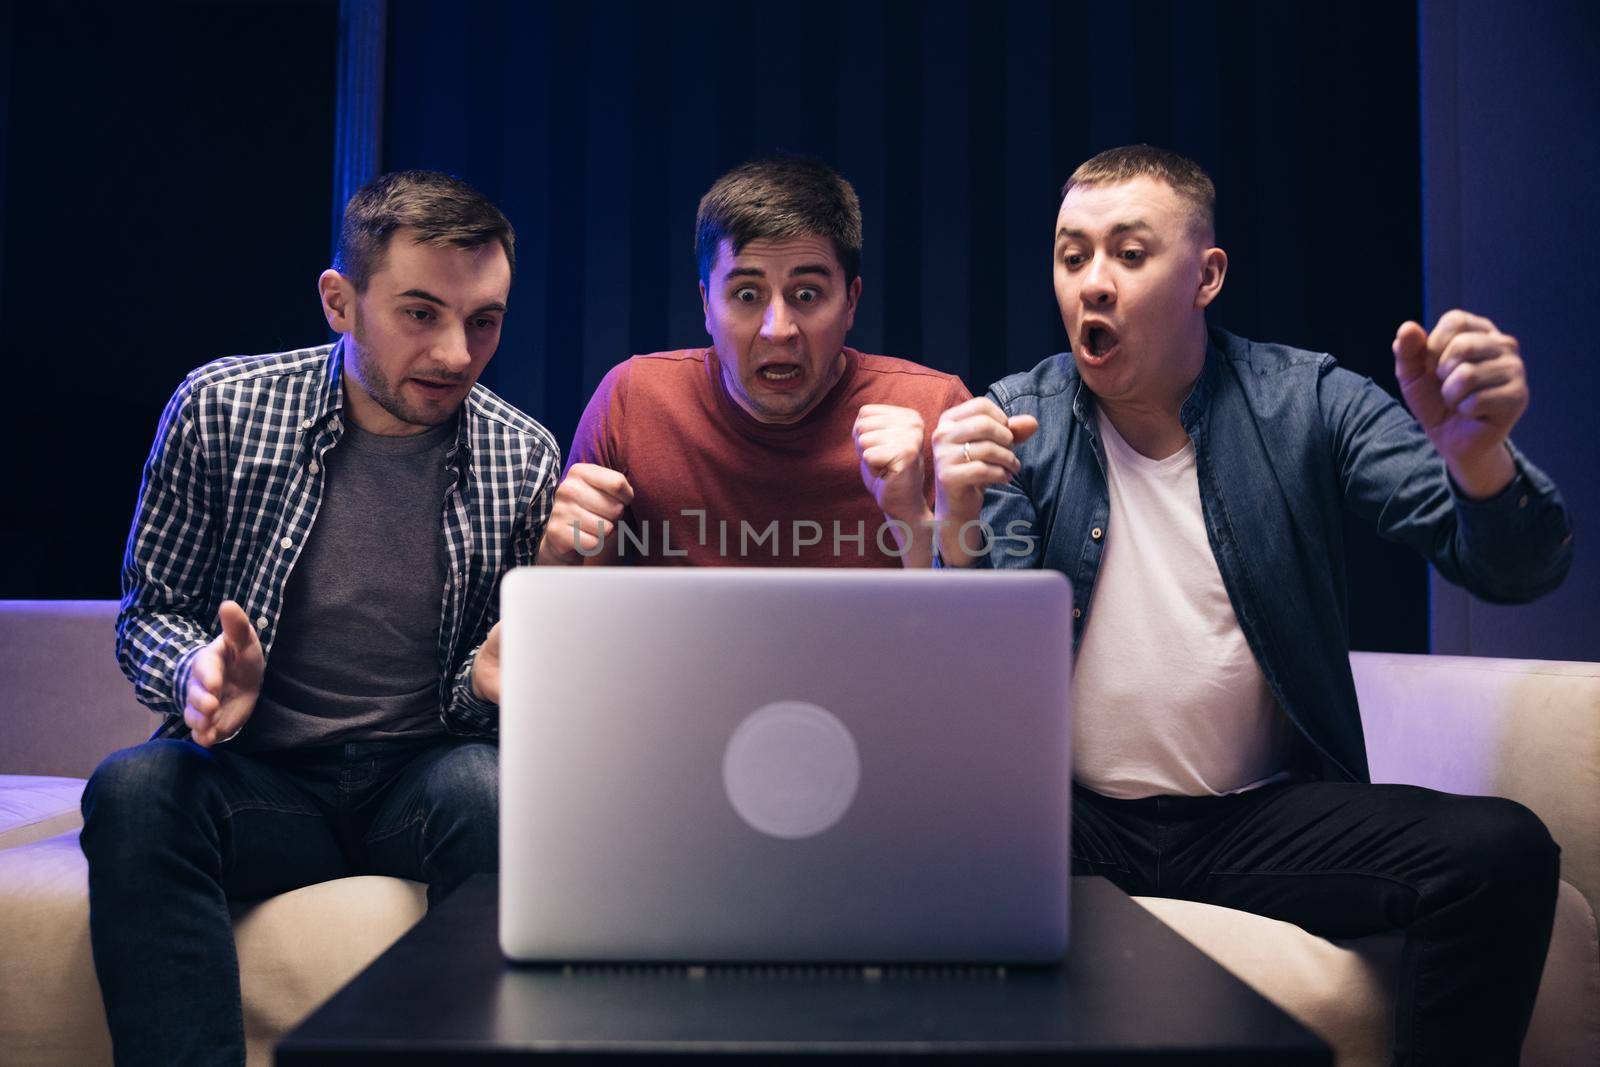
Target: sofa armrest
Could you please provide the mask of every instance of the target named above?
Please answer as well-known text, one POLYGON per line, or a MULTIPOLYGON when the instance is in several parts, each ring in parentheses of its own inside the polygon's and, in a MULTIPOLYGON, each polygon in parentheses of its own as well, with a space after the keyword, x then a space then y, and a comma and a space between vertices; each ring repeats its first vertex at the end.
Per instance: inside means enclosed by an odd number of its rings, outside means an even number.
POLYGON ((1585 894, 1592 908, 1600 913, 1600 664, 1590 663, 1355 652, 1351 655, 1373 781, 1418 785, 1454 793, 1504 796, 1526 805, 1543 820, 1562 849, 1562 877, 1585 894))
POLYGON ((0 720, 5 726, 5 741, 0 746, 0 773, 87 778, 105 755, 149 738, 162 720, 134 698, 132 685, 123 677, 115 660, 116 601, 0 601, 0 720))

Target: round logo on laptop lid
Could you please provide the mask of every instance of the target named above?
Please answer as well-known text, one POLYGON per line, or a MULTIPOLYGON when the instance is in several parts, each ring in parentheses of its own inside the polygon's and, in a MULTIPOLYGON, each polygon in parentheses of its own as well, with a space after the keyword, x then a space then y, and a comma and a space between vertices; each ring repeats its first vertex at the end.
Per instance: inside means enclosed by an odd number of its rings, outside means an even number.
POLYGON ((815 836, 834 826, 852 805, 860 780, 860 757, 852 734, 839 718, 820 706, 805 701, 778 701, 762 706, 746 717, 734 731, 723 755, 724 788, 736 813, 755 830, 780 839, 797 839, 815 836))

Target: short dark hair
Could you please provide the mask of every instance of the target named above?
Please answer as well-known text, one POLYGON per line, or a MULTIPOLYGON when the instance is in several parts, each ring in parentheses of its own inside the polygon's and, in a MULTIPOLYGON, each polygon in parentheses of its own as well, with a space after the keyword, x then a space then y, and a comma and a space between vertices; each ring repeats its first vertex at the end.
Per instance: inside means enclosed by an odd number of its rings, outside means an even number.
POLYGON ((1107 149, 1081 164, 1072 174, 1061 190, 1062 200, 1075 186, 1116 184, 1140 177, 1149 177, 1165 183, 1190 205, 1194 220, 1206 233, 1215 234, 1215 187, 1210 177, 1197 163, 1172 151, 1143 144, 1107 149))
POLYGON ((396 230, 404 226, 418 230, 417 244, 447 244, 468 250, 498 240, 514 273, 514 229, 502 212, 482 194, 460 179, 437 171, 407 170, 382 174, 361 188, 345 207, 334 268, 350 280, 358 292, 364 292, 371 277, 383 268, 390 238, 396 230))
POLYGON ((696 222, 695 249, 701 281, 707 282, 721 242, 728 239, 735 255, 754 239, 780 240, 804 236, 819 236, 831 241, 849 284, 859 275, 863 228, 858 197, 850 183, 825 163, 810 157, 781 154, 756 158, 723 174, 700 200, 696 222))

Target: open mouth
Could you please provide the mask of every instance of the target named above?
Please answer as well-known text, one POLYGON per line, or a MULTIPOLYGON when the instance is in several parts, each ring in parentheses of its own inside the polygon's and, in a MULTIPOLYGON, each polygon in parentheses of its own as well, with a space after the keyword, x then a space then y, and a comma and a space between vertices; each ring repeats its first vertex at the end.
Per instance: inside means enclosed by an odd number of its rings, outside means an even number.
POLYGON ((1088 323, 1083 326, 1080 332, 1080 343, 1082 354, 1093 364, 1101 363, 1108 359, 1118 347, 1119 338, 1115 331, 1101 323, 1088 323))
POLYGON ((757 376, 764 381, 777 384, 795 381, 802 375, 802 368, 796 364, 771 364, 757 369, 757 376))
POLYGON ((442 395, 457 389, 460 383, 452 382, 446 382, 417 378, 412 378, 411 381, 422 388, 424 392, 436 395, 442 395))

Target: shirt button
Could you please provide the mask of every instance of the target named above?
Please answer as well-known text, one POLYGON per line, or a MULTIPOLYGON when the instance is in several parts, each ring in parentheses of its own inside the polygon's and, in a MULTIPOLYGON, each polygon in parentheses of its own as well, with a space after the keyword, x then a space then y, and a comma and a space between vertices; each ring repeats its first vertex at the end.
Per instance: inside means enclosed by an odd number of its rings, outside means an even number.
POLYGON ((1518 505, 1519 508, 1526 508, 1529 503, 1529 497, 1525 494, 1519 498, 1518 505))
POLYGON ((1072 614, 1074 619, 1078 619, 1082 617, 1082 612, 1081 608, 1074 607, 1072 614))
POLYGON ((265 631, 269 625, 267 617, 263 615, 257 618, 256 623, 258 630, 265 631))
POLYGON ((293 542, 291 538, 286 536, 281 539, 280 544, 281 548, 286 550, 292 547, 293 542))
POLYGON ((309 419, 304 419, 301 423, 301 428, 309 430, 313 425, 313 420, 309 419))
POLYGON ((308 463, 308 472, 314 475, 318 473, 320 469, 318 462, 313 460, 308 463))
POLYGON ((1102 539, 1104 531, 1099 527, 1092 528, 1091 535, 1092 539, 1098 541, 1102 539))

